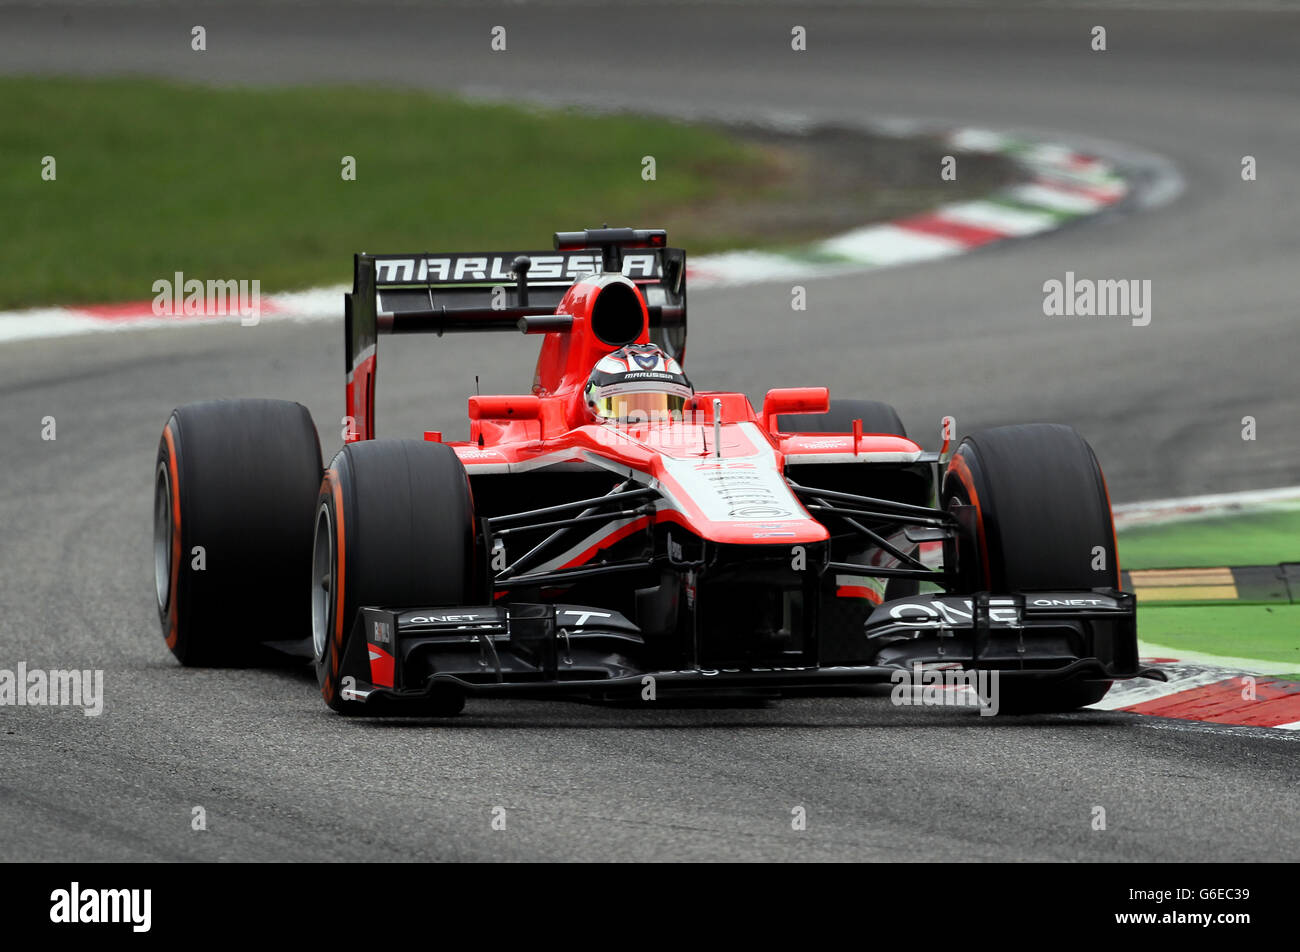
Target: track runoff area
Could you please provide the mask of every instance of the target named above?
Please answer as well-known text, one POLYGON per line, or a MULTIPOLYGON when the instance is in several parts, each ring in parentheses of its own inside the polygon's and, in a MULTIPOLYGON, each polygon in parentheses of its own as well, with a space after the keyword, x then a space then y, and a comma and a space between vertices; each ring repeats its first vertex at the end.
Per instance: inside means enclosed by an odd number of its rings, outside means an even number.
POLYGON ((1138 597, 1140 648, 1145 659, 1162 667, 1169 677, 1168 683, 1117 684, 1096 708, 1227 725, 1300 730, 1300 555, 1294 543, 1300 536, 1300 486, 1271 490, 1196 497, 1117 506, 1115 512, 1124 587, 1138 597))

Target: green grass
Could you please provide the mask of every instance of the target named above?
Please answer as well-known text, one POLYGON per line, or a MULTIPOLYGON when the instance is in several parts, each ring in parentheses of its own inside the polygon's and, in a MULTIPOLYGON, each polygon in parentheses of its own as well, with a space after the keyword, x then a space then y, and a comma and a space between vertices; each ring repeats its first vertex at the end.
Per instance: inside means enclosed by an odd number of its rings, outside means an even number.
MULTIPOLYGON (((145 79, 102 80, 2 78, 0 90, 0 202, 4 225, 0 232, 0 308, 58 303, 149 299, 152 281, 180 271, 197 278, 259 278, 265 291, 347 282, 354 252, 547 248, 553 231, 602 224, 663 225, 666 218, 685 223, 686 234, 669 232, 674 244, 692 240, 690 211, 699 203, 780 192, 771 151, 713 130, 669 121, 467 103, 414 92, 348 87, 257 89, 189 86, 145 79), (57 161, 57 180, 43 182, 40 172, 46 154, 57 161), (642 181, 642 156, 657 160, 657 180, 642 181), (356 157, 356 181, 341 179, 342 158, 356 157)), ((753 237, 741 230, 724 240, 742 243, 753 237)), ((690 247, 693 252, 711 250, 707 239, 690 247)))
POLYGON ((1227 604, 1210 606, 1138 606, 1138 632, 1141 640, 1162 646, 1224 656, 1250 658, 1283 663, 1295 663, 1295 671, 1300 673, 1300 605, 1280 605, 1272 606, 1227 604))
MULTIPOLYGON (((1300 509, 1278 509, 1215 517, 1126 530, 1118 534, 1119 558, 1124 569, 1274 565, 1282 561, 1300 561, 1300 509)), ((1139 597, 1138 632, 1142 641, 1170 648, 1228 657, 1250 658, 1295 665, 1295 677, 1300 678, 1300 605, 1270 605, 1231 603, 1194 605, 1142 604, 1139 597)))
POLYGON ((1126 570, 1150 568, 1237 566, 1277 564, 1282 561, 1300 561, 1300 509, 1281 509, 1272 511, 1185 521, 1163 525, 1129 529, 1119 533, 1117 541, 1120 564, 1126 570))

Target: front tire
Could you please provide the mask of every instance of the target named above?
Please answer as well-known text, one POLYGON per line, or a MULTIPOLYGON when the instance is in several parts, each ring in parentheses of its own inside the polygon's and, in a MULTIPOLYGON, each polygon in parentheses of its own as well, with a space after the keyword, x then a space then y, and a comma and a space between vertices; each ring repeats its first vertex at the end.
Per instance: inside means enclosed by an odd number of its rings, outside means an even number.
MULTIPOLYGON (((1053 424, 1026 424, 989 429, 964 438, 954 454, 944 478, 941 497, 945 507, 970 506, 974 513, 974 533, 957 544, 960 592, 1119 588, 1120 578, 1112 516, 1104 477, 1091 447, 1072 427, 1053 424)), ((1110 688, 1111 681, 1068 681, 1055 683, 1003 682, 1001 709, 1011 714, 1073 710, 1100 701, 1110 688)))
MULTIPOLYGON (((424 607, 481 604, 485 601, 476 559, 474 510, 466 471, 452 449, 444 444, 409 440, 358 441, 344 446, 325 472, 317 499, 313 547, 312 629, 315 664, 323 697, 330 708, 341 713, 359 713, 362 705, 347 696, 348 678, 369 680, 364 644, 352 638, 357 612, 363 606, 424 607)), ((366 709, 386 713, 455 714, 464 703, 460 696, 447 694, 433 697, 417 709, 380 709, 371 704, 366 709)))

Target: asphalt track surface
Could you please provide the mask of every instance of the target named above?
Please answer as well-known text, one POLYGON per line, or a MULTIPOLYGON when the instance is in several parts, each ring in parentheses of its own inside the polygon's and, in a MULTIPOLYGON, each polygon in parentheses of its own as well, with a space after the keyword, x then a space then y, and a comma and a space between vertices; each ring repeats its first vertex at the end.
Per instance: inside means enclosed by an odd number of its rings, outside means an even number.
MULTIPOLYGON (((210 397, 256 395, 296 398, 310 406, 332 453, 342 412, 341 329, 271 323, 27 342, 1 346, 0 666, 105 668, 108 700, 101 718, 71 710, 0 708, 0 858, 83 860, 643 859, 1088 860, 1291 859, 1299 847, 1296 735, 1094 713, 1006 721, 939 709, 894 708, 884 697, 791 700, 752 708, 621 709, 568 703, 475 702, 453 722, 358 722, 329 714, 310 680, 293 672, 181 670, 156 632, 150 573, 151 466, 160 428, 173 405, 210 397), (207 809, 209 831, 191 832, 192 806, 207 809), (39 439, 43 416, 57 417, 57 441, 39 439), (792 808, 807 809, 807 830, 791 830, 792 808), (490 829, 495 806, 506 807, 507 830, 490 829), (1094 806, 1106 808, 1107 831, 1091 829, 1094 806)), ((1177 200, 947 262, 809 283, 809 313, 792 316, 786 284, 693 293, 690 371, 699 384, 760 394, 768 386, 827 383, 836 394, 890 398, 924 443, 945 412, 967 426, 1034 419, 1072 422, 1095 444, 1116 501, 1297 483, 1300 405, 1295 384, 1300 173, 1300 16, 1270 13, 878 10, 676 7, 635 10, 276 5, 270 9, 0 5, 0 66, 10 72, 153 72, 220 82, 360 80, 747 116, 778 110, 845 122, 907 116, 1105 141, 1171 159, 1186 183, 1177 200), (1043 317, 1041 283, 1065 274, 1152 280, 1153 322, 1043 317), (509 52, 489 54, 488 29, 507 25, 509 52), (1088 29, 1105 24, 1111 50, 1088 52, 1088 29), (191 24, 208 27, 208 53, 188 51, 191 24), (809 52, 788 50, 793 23, 808 26, 809 52), (1241 155, 1258 156, 1259 181, 1240 181, 1241 155), (1240 440, 1241 416, 1257 417, 1259 440, 1240 440)), ((503 337, 381 342, 380 432, 463 431, 463 398, 477 372, 486 391, 525 388, 534 348, 503 337)))

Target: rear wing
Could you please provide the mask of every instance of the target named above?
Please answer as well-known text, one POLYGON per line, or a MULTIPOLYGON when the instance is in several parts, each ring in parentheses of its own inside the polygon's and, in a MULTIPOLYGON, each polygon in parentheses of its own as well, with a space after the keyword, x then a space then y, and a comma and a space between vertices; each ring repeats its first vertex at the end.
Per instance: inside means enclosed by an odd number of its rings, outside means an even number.
POLYGON ((345 360, 349 441, 375 438, 374 401, 377 343, 380 334, 510 331, 532 333, 567 330, 568 322, 555 311, 570 286, 583 277, 607 271, 619 272, 636 284, 647 304, 652 339, 680 362, 684 362, 686 335, 686 270, 684 249, 666 247, 665 231, 609 228, 555 233, 555 251, 355 255, 353 290, 345 295, 345 360))

